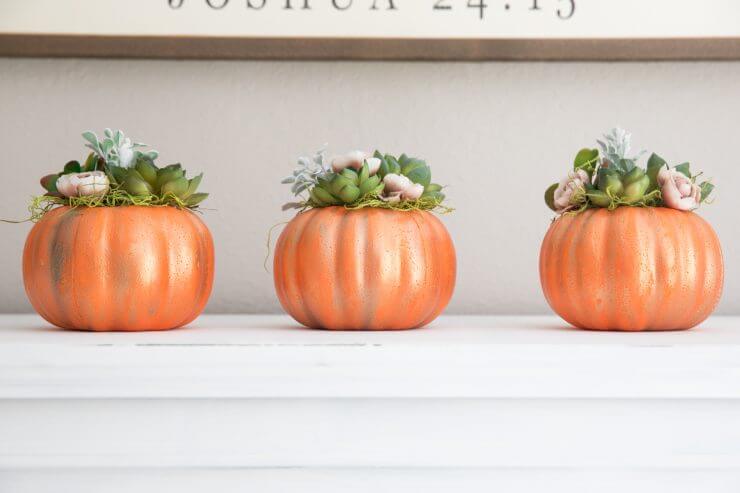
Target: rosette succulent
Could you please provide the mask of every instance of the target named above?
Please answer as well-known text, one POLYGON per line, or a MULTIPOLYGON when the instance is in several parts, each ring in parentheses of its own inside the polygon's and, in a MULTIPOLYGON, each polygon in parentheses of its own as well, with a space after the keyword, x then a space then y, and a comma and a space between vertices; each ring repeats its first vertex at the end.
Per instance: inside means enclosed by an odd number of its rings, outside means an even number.
POLYGON ((645 150, 631 156, 631 134, 620 128, 615 128, 598 141, 599 149, 584 148, 579 151, 574 159, 573 170, 560 182, 552 185, 545 191, 545 201, 550 208, 558 213, 584 210, 588 208, 604 208, 613 209, 620 206, 660 206, 683 210, 693 210, 708 197, 714 187, 709 181, 696 182, 701 173, 691 174, 689 162, 670 167, 664 159, 654 153, 649 156, 644 169, 637 164, 645 150))
POLYGON ((330 165, 325 162, 324 151, 320 150, 313 158, 303 157, 299 158, 297 167, 292 176, 284 179, 283 183, 292 184, 293 193, 304 200, 293 203, 286 204, 286 208, 302 208, 336 206, 355 208, 368 207, 420 209, 433 209, 440 206, 445 197, 442 191, 442 186, 431 182, 431 170, 425 161, 402 154, 398 157, 377 151, 371 156, 361 151, 354 151, 333 158, 330 165))
POLYGON ((167 205, 191 208, 197 207, 209 194, 197 192, 203 174, 188 179, 180 163, 159 167, 154 162, 158 155, 155 150, 141 151, 145 144, 133 142, 119 130, 105 129, 104 138, 101 142, 94 133, 89 131, 82 134, 88 148, 93 150, 83 163, 71 161, 66 164, 61 172, 45 176, 41 180, 42 187, 47 191, 46 196, 57 203, 69 205, 105 206, 128 205, 167 205))

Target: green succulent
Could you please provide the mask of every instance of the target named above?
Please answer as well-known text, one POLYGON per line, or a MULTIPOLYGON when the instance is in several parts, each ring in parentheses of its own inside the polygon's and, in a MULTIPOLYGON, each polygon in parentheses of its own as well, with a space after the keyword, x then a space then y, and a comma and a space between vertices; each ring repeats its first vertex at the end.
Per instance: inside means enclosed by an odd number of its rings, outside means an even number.
MULTIPOLYGON (((606 208, 613 209, 620 206, 663 206, 658 179, 660 169, 668 166, 667 162, 655 153, 649 156, 645 169, 636 164, 643 152, 631 157, 627 155, 630 150, 631 134, 617 127, 606 135, 603 141, 597 141, 602 151, 586 148, 579 151, 574 159, 573 170, 584 170, 588 176, 588 181, 582 185, 582 193, 573 193, 571 200, 571 209, 582 210, 589 208, 606 208)), ((554 197, 559 184, 555 183, 548 188, 545 194, 545 203, 556 212, 564 212, 555 208, 554 197)), ((684 163, 672 168, 695 182, 698 175, 691 175, 689 163, 684 163)), ((701 190, 701 202, 713 191, 713 185, 707 181, 698 185, 701 190)))
POLYGON ((174 202, 181 202, 190 208, 199 204, 209 195, 205 193, 198 193, 197 190, 202 179, 202 173, 190 179, 186 178, 186 173, 179 163, 159 168, 154 164, 153 160, 145 156, 140 156, 135 165, 130 168, 124 168, 110 164, 106 169, 112 184, 134 197, 148 197, 153 196, 162 201, 170 199, 174 202))
POLYGON ((420 184, 424 187, 424 191, 421 197, 423 199, 430 199, 430 202, 435 202, 440 203, 446 198, 442 192, 443 186, 431 182, 431 170, 424 160, 412 157, 402 154, 397 158, 389 154, 382 155, 379 151, 375 151, 374 156, 382 161, 378 173, 383 179, 388 173, 393 173, 403 175, 407 177, 414 183, 420 184))
POLYGON ((325 177, 318 177, 316 185, 308 191, 312 205, 319 207, 338 205, 350 205, 368 196, 377 196, 382 192, 384 187, 381 178, 378 174, 370 176, 368 163, 366 161, 358 172, 347 167, 339 173, 331 173, 325 177))
POLYGON ((41 185, 47 191, 46 196, 64 199, 57 189, 57 180, 61 175, 93 171, 104 171, 110 182, 109 196, 105 196, 101 199, 95 198, 95 205, 164 205, 183 206, 193 208, 207 198, 208 194, 197 191, 202 179, 202 174, 189 179, 179 163, 159 168, 154 161, 158 156, 156 151, 142 152, 135 149, 144 144, 132 143, 120 130, 112 131, 106 128, 104 141, 99 141, 93 132, 83 132, 83 138, 88 142, 85 146, 93 149, 83 164, 73 161, 67 162, 61 172, 44 176, 41 180, 41 185))
POLYGON ((293 193, 300 197, 302 193, 307 192, 309 197, 300 202, 286 204, 285 208, 326 207, 326 206, 373 207, 387 207, 387 203, 382 200, 385 187, 383 179, 390 173, 406 176, 412 183, 423 185, 424 191, 417 203, 418 208, 430 209, 439 205, 444 199, 441 186, 431 182, 431 170, 423 160, 402 155, 398 157, 376 151, 372 157, 364 159, 360 168, 347 167, 339 171, 333 171, 324 161, 324 150, 317 153, 313 158, 303 157, 298 160, 298 166, 291 176, 283 180, 283 183, 291 184, 293 193))

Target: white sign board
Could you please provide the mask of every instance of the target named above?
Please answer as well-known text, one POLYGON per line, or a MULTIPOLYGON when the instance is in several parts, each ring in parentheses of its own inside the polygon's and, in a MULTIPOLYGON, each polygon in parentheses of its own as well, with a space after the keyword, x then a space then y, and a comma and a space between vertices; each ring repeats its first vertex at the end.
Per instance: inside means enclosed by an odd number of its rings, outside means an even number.
POLYGON ((51 36, 160 37, 255 39, 298 39, 399 40, 410 39, 449 40, 631 40, 739 40, 740 36, 740 0, 231 0, 0 0, 0 35, 51 36))

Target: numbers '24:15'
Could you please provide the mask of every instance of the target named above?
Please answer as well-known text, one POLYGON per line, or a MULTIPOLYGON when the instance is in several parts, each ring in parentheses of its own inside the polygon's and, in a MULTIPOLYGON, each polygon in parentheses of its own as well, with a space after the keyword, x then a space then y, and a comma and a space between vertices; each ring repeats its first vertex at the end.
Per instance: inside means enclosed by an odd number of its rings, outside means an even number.
MULTIPOLYGON (((556 14, 559 19, 566 20, 572 18, 575 12, 576 7, 575 0, 558 0, 559 5, 556 10, 556 14)), ((485 17, 486 9, 493 6, 485 0, 467 0, 467 9, 477 9, 480 20, 485 17)), ((453 10, 453 4, 454 0, 436 0, 432 9, 442 11, 449 11, 453 10)), ((527 10, 534 11, 538 11, 542 10, 542 0, 530 0, 530 4, 527 10)), ((508 2, 504 4, 504 9, 508 11, 512 8, 512 4, 508 2)), ((509 0, 514 3, 517 0, 509 0)))

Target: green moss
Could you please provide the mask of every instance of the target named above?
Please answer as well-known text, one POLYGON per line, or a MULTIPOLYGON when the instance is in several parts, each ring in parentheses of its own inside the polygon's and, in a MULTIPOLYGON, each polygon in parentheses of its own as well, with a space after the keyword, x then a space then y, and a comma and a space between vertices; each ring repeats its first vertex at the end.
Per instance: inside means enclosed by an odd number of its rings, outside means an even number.
POLYGON ((34 197, 29 205, 30 221, 35 222, 39 221, 43 215, 58 206, 81 207, 108 207, 131 206, 156 207, 174 207, 193 210, 198 208, 198 204, 192 204, 190 200, 180 198, 172 193, 166 193, 161 196, 154 195, 134 196, 119 188, 109 190, 104 196, 95 196, 73 197, 69 198, 47 195, 34 197))

